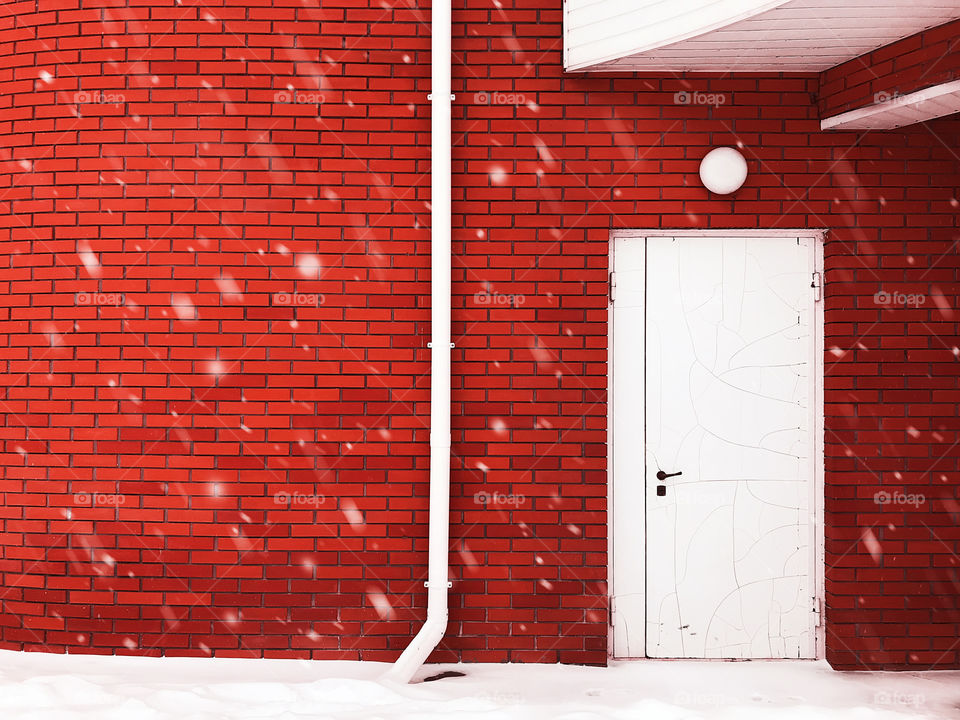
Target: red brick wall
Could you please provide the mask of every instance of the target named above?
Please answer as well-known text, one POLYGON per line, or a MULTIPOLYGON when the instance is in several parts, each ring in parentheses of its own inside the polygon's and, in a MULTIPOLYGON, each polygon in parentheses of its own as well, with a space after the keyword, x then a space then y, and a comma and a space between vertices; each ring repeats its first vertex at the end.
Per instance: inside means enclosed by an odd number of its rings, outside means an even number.
POLYGON ((823 119, 854 109, 882 102, 939 84, 960 79, 960 19, 911 36, 844 63, 822 73, 819 94, 820 106, 823 119))
MULTIPOLYGON (((393 659, 421 622, 425 598, 429 295, 428 28, 410 4, 360 0, 184 5, 156 0, 129 8, 50 0, 0 8, 0 225, 3 448, 0 647, 79 652, 393 659)), ((957 326, 957 121, 864 136, 818 133, 817 77, 664 78, 562 75, 559 0, 497 5, 471 0, 455 8, 454 201, 454 443, 451 626, 435 660, 606 662, 606 279, 610 228, 827 227, 827 656, 838 667, 958 666, 958 609, 957 326), (696 179, 697 162, 712 147, 740 141, 751 166, 747 185, 731 199, 710 198, 696 179), (877 305, 877 291, 923 294, 919 308, 877 305), (880 489, 926 495, 920 506, 874 502, 880 489), (723 95, 717 108, 674 100, 681 90, 723 95)))

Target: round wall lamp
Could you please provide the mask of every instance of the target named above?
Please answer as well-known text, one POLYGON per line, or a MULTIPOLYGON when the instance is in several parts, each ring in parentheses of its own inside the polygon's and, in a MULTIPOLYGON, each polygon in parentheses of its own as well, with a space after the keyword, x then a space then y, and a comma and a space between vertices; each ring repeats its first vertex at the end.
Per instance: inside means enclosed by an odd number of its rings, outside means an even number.
POLYGON ((699 170, 700 177, 704 186, 713 193, 723 195, 730 194, 741 188, 746 179, 748 172, 747 164, 742 154, 736 149, 732 147, 720 147, 711 151, 702 159, 699 170))

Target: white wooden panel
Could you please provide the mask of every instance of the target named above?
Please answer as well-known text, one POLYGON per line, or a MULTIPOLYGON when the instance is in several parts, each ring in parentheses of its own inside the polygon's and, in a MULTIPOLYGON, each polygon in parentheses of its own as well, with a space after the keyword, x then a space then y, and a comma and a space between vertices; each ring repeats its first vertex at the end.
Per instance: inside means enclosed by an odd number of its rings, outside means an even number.
POLYGON ((707 11, 700 7, 704 0, 676 0, 668 4, 647 2, 638 7, 622 0, 567 0, 565 19, 565 61, 567 69, 593 70, 703 72, 772 71, 819 72, 920 31, 960 18, 960 3, 955 0, 844 0, 792 0, 776 3, 751 3, 753 10, 740 6, 738 16, 733 6, 714 2, 707 11), (643 15, 647 4, 659 6, 653 21, 648 23, 643 15))
POLYGON ((787 0, 629 0, 604 0, 589 2, 566 0, 564 11, 565 68, 574 69, 673 43, 722 27, 769 8, 784 4, 787 0))

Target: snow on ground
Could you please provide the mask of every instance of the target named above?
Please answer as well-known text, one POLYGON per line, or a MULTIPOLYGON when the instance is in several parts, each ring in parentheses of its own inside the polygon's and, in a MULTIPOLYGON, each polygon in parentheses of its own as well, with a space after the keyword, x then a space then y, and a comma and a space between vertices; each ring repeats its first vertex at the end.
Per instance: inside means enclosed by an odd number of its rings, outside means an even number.
POLYGON ((734 662, 638 661, 599 668, 553 665, 429 665, 418 673, 417 679, 451 669, 467 675, 405 686, 385 684, 378 679, 388 666, 382 663, 280 660, 71 656, 0 651, 0 717, 4 720, 390 720, 448 718, 459 720, 866 720, 904 720, 908 718, 960 718, 960 672, 839 673, 822 662, 734 662))

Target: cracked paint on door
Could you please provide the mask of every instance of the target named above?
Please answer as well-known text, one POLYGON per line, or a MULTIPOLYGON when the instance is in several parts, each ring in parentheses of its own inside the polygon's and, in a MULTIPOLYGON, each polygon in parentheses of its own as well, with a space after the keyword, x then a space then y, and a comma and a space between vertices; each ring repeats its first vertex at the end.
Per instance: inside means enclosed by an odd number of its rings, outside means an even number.
POLYGON ((812 609, 815 593, 811 547, 814 542, 811 503, 814 392, 811 374, 815 372, 811 334, 813 295, 810 287, 812 267, 810 238, 647 238, 645 283, 646 569, 646 655, 652 657, 727 658, 793 658, 814 656, 812 609), (681 474, 658 481, 656 472, 681 474))

